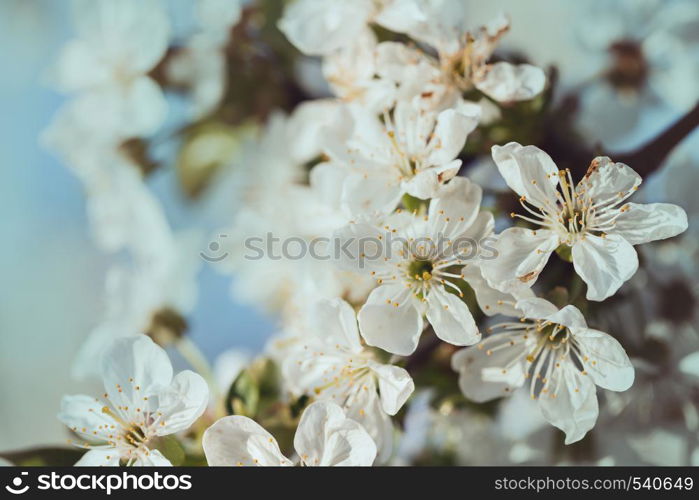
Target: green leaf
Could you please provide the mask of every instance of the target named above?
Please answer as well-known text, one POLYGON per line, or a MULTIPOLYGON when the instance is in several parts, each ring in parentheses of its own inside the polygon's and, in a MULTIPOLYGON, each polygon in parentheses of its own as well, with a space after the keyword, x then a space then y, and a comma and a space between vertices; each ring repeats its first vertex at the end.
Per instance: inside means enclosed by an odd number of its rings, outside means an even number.
POLYGON ((184 449, 178 440, 173 436, 165 436, 158 439, 155 447, 171 462, 173 466, 177 466, 181 465, 185 462, 186 456, 184 449))
POLYGON ((80 459, 85 452, 85 450, 73 448, 53 448, 47 447, 45 448, 35 448, 24 450, 0 453, 0 458, 3 458, 18 466, 72 466, 80 459))
POLYGON ((206 189, 221 167, 231 162, 240 149, 242 140, 250 131, 249 126, 231 127, 221 122, 209 121, 199 123, 187 130, 177 157, 176 168, 181 187, 185 194, 191 198, 195 198, 206 189))
POLYGON ((572 253, 572 247, 565 244, 561 244, 555 250, 559 257, 565 261, 572 263, 573 262, 572 253))
POLYGON ((243 415, 252 418, 257 414, 260 395, 259 387, 251 369, 246 369, 241 372, 231 386, 228 393, 226 401, 226 409, 229 414, 243 415))
POLYGON ((427 208, 427 201, 414 197, 408 194, 404 194, 402 198, 402 203, 404 207, 407 211, 420 213, 427 208))

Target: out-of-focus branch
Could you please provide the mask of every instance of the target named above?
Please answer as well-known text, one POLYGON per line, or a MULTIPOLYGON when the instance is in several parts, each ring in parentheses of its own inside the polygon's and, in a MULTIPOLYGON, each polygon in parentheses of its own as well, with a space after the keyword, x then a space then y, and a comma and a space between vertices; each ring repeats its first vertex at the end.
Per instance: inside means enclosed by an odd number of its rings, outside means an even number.
MULTIPOLYGON (((417 349, 408 359, 404 368, 412 375, 420 368, 425 364, 429 362, 434 352, 442 343, 442 342, 437 336, 430 332, 431 333, 428 338, 419 345, 417 349)), ((423 335, 424 335, 429 332, 424 332, 423 335)))
POLYGON ((657 170, 675 147, 699 126, 699 102, 692 109, 664 131, 634 151, 626 152, 610 152, 598 147, 589 149, 575 144, 562 137, 554 135, 549 137, 544 149, 551 152, 554 159, 564 165, 570 167, 574 174, 578 178, 584 175, 590 162, 595 156, 604 155, 609 156, 612 160, 627 164, 643 177, 647 176, 657 170))
POLYGON ((655 138, 636 150, 625 154, 610 155, 613 160, 628 164, 642 176, 644 177, 656 170, 677 145, 699 126, 699 101, 694 107, 681 118, 655 138))

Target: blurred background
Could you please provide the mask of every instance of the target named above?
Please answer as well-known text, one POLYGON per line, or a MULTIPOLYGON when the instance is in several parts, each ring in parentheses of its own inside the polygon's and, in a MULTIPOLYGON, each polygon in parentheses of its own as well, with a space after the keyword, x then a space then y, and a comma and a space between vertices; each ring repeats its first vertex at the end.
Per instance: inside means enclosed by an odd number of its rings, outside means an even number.
MULTIPOLYGON (((49 89, 44 76, 64 43, 72 36, 69 1, 47 0, 1 0, 0 5, 0 100, 2 112, 0 116, 0 207, 2 223, 0 261, 0 450, 64 443, 65 431, 55 417, 62 394, 92 392, 100 383, 76 382, 70 376, 70 366, 79 347, 102 315, 104 276, 111 259, 96 249, 90 235, 85 212, 85 196, 80 182, 59 160, 40 145, 39 137, 65 98, 49 89)), ((483 20, 501 11, 511 15, 513 30, 504 40, 504 49, 524 53, 534 63, 542 67, 557 66, 562 87, 573 88, 596 71, 596 63, 580 39, 581 32, 604 28, 594 22, 577 29, 589 13, 581 3, 557 0, 469 2, 475 20, 483 20)), ((232 348, 257 353, 274 330, 274 319, 230 299, 230 279, 204 264, 198 277, 199 296, 190 320, 192 339, 212 362, 219 352, 232 348)), ((618 151, 629 150, 658 133, 682 114, 660 102, 645 106, 639 120, 613 137, 600 132, 604 125, 591 116, 580 127, 590 131, 590 139, 618 151)), ((212 232, 218 225, 206 214, 188 209, 188 202, 179 189, 172 169, 161 169, 148 182, 158 195, 174 228, 186 227, 199 218, 200 225, 212 232)), ((193 1, 172 0, 168 4, 177 30, 188 32, 193 1)), ((660 175, 643 190, 647 199, 665 197, 665 184, 660 175)), ((690 168, 696 173, 696 131, 676 154, 693 158, 690 168)), ((183 104, 174 96, 168 96, 172 121, 185 110, 183 104)), ((603 98, 594 95, 588 98, 591 110, 603 98)), ((677 86, 697 83, 676 81, 677 86)), ((683 205, 683 200, 665 199, 683 205)))
MULTIPOLYGON (((80 181, 53 155, 40 145, 40 136, 65 98, 50 89, 45 76, 63 44, 73 36, 70 2, 46 0, 3 0, 0 4, 0 60, 6 69, 0 79, 0 101, 4 110, 0 119, 0 154, 3 176, 0 186, 0 207, 3 212, 0 275, 4 284, 0 293, 0 399, 6 403, 0 404, 0 449, 5 450, 41 445, 65 443, 66 431, 55 416, 63 394, 99 392, 100 380, 92 383, 74 381, 70 376, 70 366, 80 346, 102 315, 105 273, 111 258, 97 250, 91 239, 85 211, 85 196, 80 181)), ((235 304, 230 298, 230 279, 204 265, 199 276, 200 290, 196 307, 190 318, 192 338, 210 358, 230 347, 258 352, 274 328, 272 321, 253 309, 235 304)), ((169 221, 176 227, 186 224, 186 202, 177 187, 171 171, 157 174, 151 181, 166 209, 169 221)), ((180 21, 178 29, 187 30, 192 5, 186 1, 169 2, 174 19, 180 21)), ((170 113, 183 112, 173 98, 170 113)))

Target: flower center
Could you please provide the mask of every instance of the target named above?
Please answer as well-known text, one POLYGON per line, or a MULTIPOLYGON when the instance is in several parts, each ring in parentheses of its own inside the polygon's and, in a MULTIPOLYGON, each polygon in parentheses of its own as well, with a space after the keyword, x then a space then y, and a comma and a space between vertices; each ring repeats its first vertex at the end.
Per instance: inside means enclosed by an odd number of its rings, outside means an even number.
POLYGON ((607 75, 608 81, 616 88, 621 91, 637 91, 643 87, 647 80, 649 72, 648 64, 642 50, 641 46, 638 42, 630 40, 621 40, 611 44, 608 50, 612 58, 612 63, 607 75))
MULTIPOLYGON (((569 168, 558 172, 559 181, 553 197, 540 188, 535 180, 531 180, 533 193, 537 199, 530 200, 525 196, 520 197, 519 202, 529 215, 523 215, 513 212, 509 215, 514 218, 518 218, 555 232, 559 235, 561 244, 571 246, 579 239, 583 238, 586 233, 605 238, 606 233, 613 229, 617 218, 623 213, 629 210, 628 205, 615 210, 617 205, 634 193, 636 186, 625 192, 615 193, 605 199, 593 199, 589 192, 589 174, 575 188, 569 168)), ((600 165, 593 161, 588 172, 594 172, 600 165)))
MULTIPOLYGON (((556 393, 550 391, 549 382, 554 371, 561 367, 561 363, 572 362, 584 373, 582 360, 586 361, 580 352, 580 348, 574 340, 567 327, 550 321, 521 318, 519 322, 506 322, 495 325, 488 330, 492 333, 493 329, 502 329, 504 333, 496 334, 501 336, 502 342, 498 345, 492 347, 485 352, 489 357, 499 350, 511 348, 523 342, 528 346, 523 356, 526 361, 525 377, 529 382, 529 391, 532 399, 536 399, 545 393, 551 397, 556 397, 556 393)), ((522 357, 514 357, 507 366, 502 367, 502 373, 506 374, 512 367, 521 361, 522 357)))
POLYGON ((534 323, 534 331, 538 336, 538 341, 535 348, 527 357, 527 361, 532 362, 540 355, 543 350, 548 349, 558 349, 565 348, 569 338, 569 332, 567 328, 562 325, 539 320, 534 323))
POLYGON ((181 338, 188 329, 188 324, 184 317, 174 309, 168 307, 164 307, 154 312, 150 319, 150 323, 145 329, 145 333, 151 337, 155 342, 162 346, 166 346, 181 338))
POLYGON ((120 434, 122 443, 134 448, 138 448, 147 444, 151 436, 147 435, 141 426, 134 422, 128 423, 123 418, 118 415, 107 406, 102 407, 102 413, 106 414, 122 425, 122 430, 120 434))
POLYGON ((334 391, 339 391, 339 396, 343 399, 342 403, 346 402, 352 395, 355 391, 360 390, 367 386, 366 377, 371 376, 371 371, 365 364, 355 364, 351 358, 347 364, 333 373, 329 373, 325 379, 323 384, 314 388, 313 391, 317 396, 326 391, 332 391, 334 398, 338 394, 334 391))
POLYGON ((433 264, 431 260, 426 260, 418 259, 410 262, 407 268, 407 273, 408 277, 415 280, 428 281, 432 278, 433 264))

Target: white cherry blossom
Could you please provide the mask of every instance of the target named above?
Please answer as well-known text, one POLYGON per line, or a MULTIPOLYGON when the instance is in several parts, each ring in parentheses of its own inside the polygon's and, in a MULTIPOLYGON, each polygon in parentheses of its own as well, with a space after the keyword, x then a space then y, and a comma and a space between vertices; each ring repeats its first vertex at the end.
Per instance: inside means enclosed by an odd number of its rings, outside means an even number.
POLYGON ((227 79, 226 60, 219 41, 207 33, 198 33, 190 38, 185 46, 176 52, 168 61, 165 69, 168 83, 186 89, 191 100, 191 114, 194 119, 202 118, 215 109, 225 94, 227 79))
MULTIPOLYGON (((355 421, 346 417, 344 411, 336 403, 321 401, 313 403, 307 407, 301 417, 294 439, 294 447, 299 458, 299 465, 308 466, 371 466, 376 456, 376 446, 367 432, 355 421)), ((203 446, 207 461, 210 466, 286 466, 293 465, 293 461, 283 455, 275 438, 261 426, 248 417, 234 415, 221 418, 205 431, 203 439, 203 446)))
POLYGON ((536 229, 517 227, 507 229, 500 234, 495 244, 499 257, 483 264, 483 272, 490 285, 504 291, 509 291, 522 286, 531 286, 536 280, 552 252, 562 245, 570 248, 575 270, 587 285, 587 300, 601 301, 614 294, 638 269, 638 260, 634 245, 672 237, 687 229, 687 217, 683 209, 675 205, 663 203, 641 204, 625 202, 637 189, 643 179, 626 164, 616 163, 606 157, 598 157, 593 160, 585 177, 575 186, 569 170, 559 170, 547 154, 534 146, 522 146, 516 142, 493 147, 493 157, 501 174, 511 189, 520 196, 520 202, 526 214, 511 214, 534 225, 536 229))
POLYGON ((352 107, 353 127, 345 123, 328 128, 329 135, 325 149, 331 161, 315 168, 339 170, 338 176, 344 176, 341 192, 341 203, 350 214, 371 214, 377 212, 390 212, 396 207, 404 193, 423 199, 434 197, 441 184, 456 176, 462 161, 456 158, 461 151, 468 135, 478 124, 478 114, 472 109, 449 109, 439 112, 421 109, 417 97, 409 101, 399 101, 392 113, 385 112, 382 121, 369 109, 352 107))
POLYGON ((675 111, 687 110, 697 102, 699 91, 692 83, 699 78, 699 66, 696 62, 697 40, 693 36, 699 23, 699 7, 690 0, 595 0, 586 4, 575 26, 586 63, 583 75, 589 83, 580 92, 580 115, 577 120, 580 128, 590 140, 600 141, 607 145, 612 141, 623 140, 623 135, 636 125, 645 113, 661 104, 675 111))
POLYGON ((522 312, 519 321, 505 322, 493 327, 494 332, 476 346, 461 350, 452 357, 452 368, 460 373, 459 384, 465 396, 473 401, 482 402, 509 395, 518 388, 528 386, 530 396, 537 400, 542 414, 547 421, 566 433, 566 445, 580 440, 595 424, 599 412, 595 385, 614 391, 625 391, 633 384, 634 370, 622 346, 610 335, 588 327, 580 311, 572 305, 559 309, 545 299, 533 298, 518 301, 515 306, 522 312))
POLYGON ((102 399, 83 395, 67 396, 63 398, 58 418, 80 437, 72 444, 90 450, 75 464, 82 466, 116 466, 123 462, 128 465, 145 466, 170 466, 170 462, 156 447, 158 438, 183 431, 202 415, 208 403, 209 395, 207 384, 201 376, 191 371, 183 371, 174 376, 172 366, 164 350, 145 335, 115 340, 104 354, 102 361, 102 375, 105 391, 102 399))
MULTIPOLYGON (((476 88, 496 101, 506 102, 532 99, 543 90, 546 82, 545 74, 540 68, 527 64, 515 65, 504 61, 495 63, 488 62, 502 37, 510 30, 509 19, 502 15, 476 30, 470 30, 466 22, 468 17, 464 2, 460 0, 395 0, 384 8, 376 18, 376 22, 394 31, 405 33, 417 40, 433 47, 437 51, 438 59, 434 64, 441 74, 442 93, 457 93, 476 88)), ((424 58, 416 53, 411 59, 420 64, 424 63, 424 58)), ((393 50, 404 50, 393 45, 393 50)))
POLYGON ((334 401, 345 409, 350 417, 362 424, 376 442, 380 458, 385 458, 390 455, 393 435, 393 427, 389 416, 395 415, 402 407, 414 390, 414 384, 408 372, 401 367, 381 363, 373 352, 362 344, 355 314, 351 306, 341 299, 319 301, 308 312, 308 331, 298 338, 295 348, 288 352, 283 362, 284 377, 295 393, 308 395, 317 399, 334 401))
POLYGON ((395 83, 389 80, 375 77, 381 71, 377 66, 377 43, 376 36, 371 30, 367 29, 360 33, 352 43, 339 49, 324 57, 322 66, 323 74, 334 93, 345 102, 358 102, 368 110, 381 111, 390 108, 397 96, 395 83))
POLYGON ((367 24, 375 13, 375 0, 294 0, 285 9, 282 17, 278 24, 279 28, 298 49, 308 55, 326 55, 336 50, 351 45, 365 28, 367 24))
POLYGON ((422 217, 402 213, 386 220, 382 227, 363 221, 352 222, 338 231, 335 236, 341 241, 350 243, 347 248, 351 257, 340 261, 340 265, 359 272, 370 273, 380 285, 372 291, 358 315, 361 334, 368 344, 398 355, 410 355, 416 348, 424 326, 423 316, 427 317, 437 336, 446 342, 456 345, 470 345, 480 340, 480 334, 469 309, 461 299, 462 293, 457 284, 463 277, 460 271, 468 259, 477 257, 466 253, 474 251, 480 242, 492 232, 493 222, 491 213, 479 212, 481 189, 464 178, 458 177, 443 187, 439 197, 431 200, 428 213, 422 217))
POLYGON ((74 20, 78 36, 66 44, 51 75, 53 82, 60 91, 77 93, 84 119, 120 138, 149 135, 160 126, 166 115, 166 104, 161 88, 147 75, 165 55, 169 40, 170 25, 162 4, 159 0, 74 0, 74 20))
POLYGON ((259 139, 250 142, 242 157, 239 172, 240 196, 244 203, 235 213, 231 227, 220 230, 215 241, 221 246, 216 256, 224 256, 214 265, 223 272, 236 274, 232 285, 235 298, 287 316, 320 298, 344 297, 353 302, 364 300, 372 284, 369 278, 339 270, 330 259, 331 249, 327 243, 334 230, 347 223, 348 216, 334 195, 337 183, 316 166, 307 174, 307 162, 313 163, 322 154, 321 145, 326 124, 335 121, 340 114, 335 102, 330 100, 319 100, 300 105, 289 118, 280 114, 273 115, 259 139), (294 241, 286 253, 282 251, 286 241, 294 241), (278 210, 281 199, 284 203, 284 210, 278 210))

